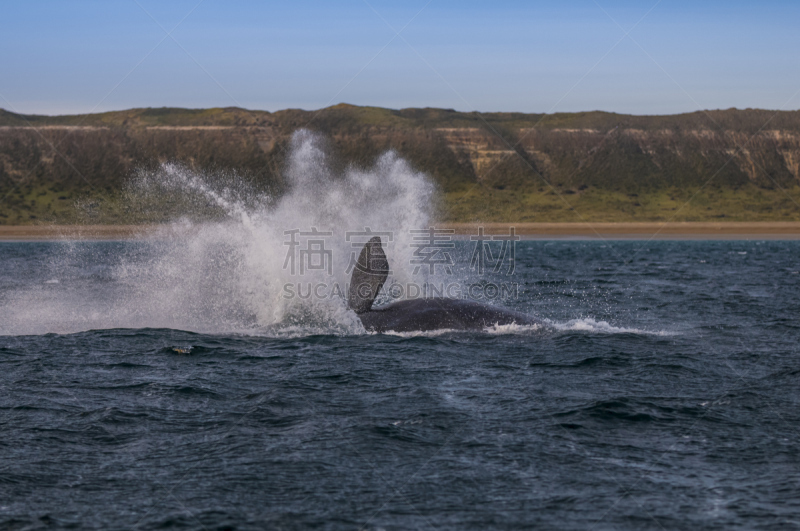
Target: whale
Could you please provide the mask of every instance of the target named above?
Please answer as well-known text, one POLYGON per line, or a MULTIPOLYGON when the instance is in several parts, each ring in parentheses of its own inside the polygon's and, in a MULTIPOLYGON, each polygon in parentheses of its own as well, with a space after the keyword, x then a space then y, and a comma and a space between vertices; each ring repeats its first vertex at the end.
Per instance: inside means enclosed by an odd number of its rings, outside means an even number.
POLYGON ((375 300, 388 277, 389 265, 379 236, 375 236, 366 243, 354 265, 348 292, 347 306, 355 312, 366 330, 379 333, 390 332, 405 332, 443 330, 482 330, 494 326, 515 324, 520 325, 537 325, 541 321, 527 314, 479 303, 475 301, 441 297, 400 300, 381 307, 373 307, 375 300))

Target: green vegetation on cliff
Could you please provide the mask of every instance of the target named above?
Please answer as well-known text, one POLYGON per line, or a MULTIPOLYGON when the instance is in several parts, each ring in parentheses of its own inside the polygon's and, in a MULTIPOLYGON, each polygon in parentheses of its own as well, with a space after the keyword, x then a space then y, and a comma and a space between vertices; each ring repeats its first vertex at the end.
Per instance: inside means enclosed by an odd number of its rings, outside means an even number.
POLYGON ((800 220, 800 113, 734 109, 667 116, 635 116, 595 112, 542 115, 514 113, 464 113, 441 109, 388 109, 339 105, 318 111, 286 110, 273 113, 240 109, 138 109, 97 114, 53 117, 20 115, 0 110, 0 224, 43 222, 114 222, 147 221, 126 210, 122 189, 137 170, 151 170, 166 162, 179 162, 191 169, 245 180, 255 189, 276 197, 285 189, 282 173, 291 134, 300 127, 320 131, 330 140, 335 165, 368 167, 384 150, 393 149, 438 183, 441 219, 451 221, 513 221, 800 220))

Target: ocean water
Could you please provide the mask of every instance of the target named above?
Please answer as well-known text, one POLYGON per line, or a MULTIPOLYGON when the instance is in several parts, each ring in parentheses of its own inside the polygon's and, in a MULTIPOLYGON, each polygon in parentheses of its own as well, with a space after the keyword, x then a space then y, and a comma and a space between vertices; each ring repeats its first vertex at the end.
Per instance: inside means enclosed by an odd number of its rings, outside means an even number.
MULTIPOLYGON (((309 328, 291 316, 283 325, 264 321, 256 309, 236 305, 194 277, 196 297, 179 286, 169 293, 186 306, 158 306, 163 277, 144 287, 145 271, 157 277, 165 242, 0 243, 0 527, 7 529, 305 529, 507 529, 525 527, 613 529, 782 529, 800 526, 800 423, 798 418, 800 243, 777 241, 520 241, 516 250, 517 298, 494 302, 542 317, 542 327, 500 327, 479 331, 373 335, 328 319, 313 319, 309 328)), ((456 245, 468 255, 468 241, 456 245)))
POLYGON ((235 175, 205 175, 173 163, 132 178, 124 203, 132 212, 169 212, 171 221, 145 239, 113 242, 0 242, 0 529, 547 529, 786 529, 800 526, 799 354, 800 324, 800 241, 544 241, 482 242, 431 231, 435 185, 392 152, 380 156, 371 167, 336 170, 322 138, 301 130, 294 136, 281 197, 263 196, 235 175), (426 287, 535 315, 542 321, 534 326, 494 326, 484 330, 375 334, 367 332, 339 295, 346 292, 351 258, 374 233, 380 232, 392 272, 379 304, 426 287))

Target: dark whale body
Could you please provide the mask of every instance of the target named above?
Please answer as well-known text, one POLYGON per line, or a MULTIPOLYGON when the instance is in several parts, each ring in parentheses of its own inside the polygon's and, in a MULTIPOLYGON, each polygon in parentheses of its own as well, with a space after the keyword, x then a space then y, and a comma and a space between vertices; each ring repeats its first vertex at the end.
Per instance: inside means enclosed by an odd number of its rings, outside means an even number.
POLYGON ((373 237, 362 250, 353 272, 348 299, 348 306, 354 310, 367 330, 378 332, 394 331, 398 332, 427 331, 443 329, 464 330, 481 330, 491 326, 512 324, 529 325, 539 323, 535 318, 526 314, 502 309, 467 300, 444 298, 416 299, 399 301, 384 307, 372 309, 373 302, 388 275, 389 267, 379 237, 373 237))
POLYGON ((467 330, 481 330, 496 325, 518 324, 527 325, 538 323, 533 317, 522 313, 510 311, 481 304, 473 301, 445 298, 434 298, 430 299, 416 299, 399 301, 382 308, 374 309, 358 315, 362 323, 367 330, 378 332, 394 331, 398 332, 419 331, 426 331, 442 329, 467 330))

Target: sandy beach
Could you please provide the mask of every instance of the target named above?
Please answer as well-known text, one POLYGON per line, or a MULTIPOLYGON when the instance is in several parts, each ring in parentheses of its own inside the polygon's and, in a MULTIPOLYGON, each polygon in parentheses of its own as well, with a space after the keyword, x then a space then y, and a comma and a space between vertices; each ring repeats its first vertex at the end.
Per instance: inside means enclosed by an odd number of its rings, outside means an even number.
POLYGON ((60 240, 110 240, 133 239, 145 236, 155 230, 155 226, 116 225, 0 225, 0 241, 37 241, 60 240))
MULTIPOLYGON (((438 223, 434 227, 454 230, 456 235, 462 236, 477 235, 482 226, 486 235, 509 234, 512 226, 518 236, 530 239, 741 239, 800 239, 800 222, 639 222, 635 223, 438 223)), ((0 226, 0 241, 97 240, 117 240, 142 238, 155 233, 161 227, 149 225, 28 225, 0 226)))
POLYGON ((484 227, 484 233, 488 235, 508 234, 511 227, 523 238, 566 239, 706 239, 800 239, 800 222, 631 222, 627 223, 600 222, 596 223, 490 223, 476 224, 456 223, 442 224, 441 227, 454 229, 460 235, 477 235, 480 227, 484 227))

